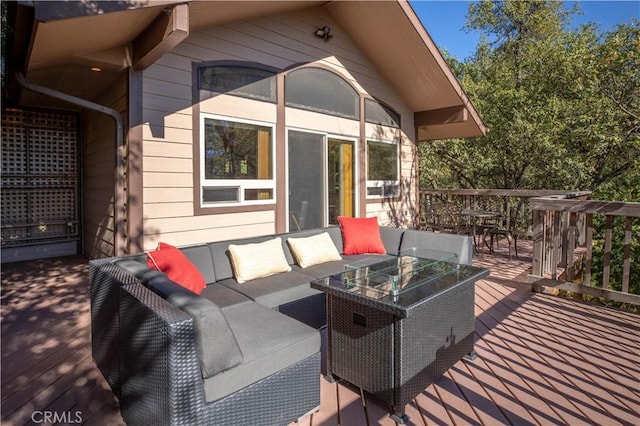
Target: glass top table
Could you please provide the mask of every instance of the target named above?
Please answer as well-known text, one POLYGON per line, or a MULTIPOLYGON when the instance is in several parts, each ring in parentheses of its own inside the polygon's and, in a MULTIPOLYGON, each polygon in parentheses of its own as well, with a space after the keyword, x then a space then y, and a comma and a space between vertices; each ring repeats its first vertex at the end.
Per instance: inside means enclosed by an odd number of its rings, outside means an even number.
POLYGON ((344 380, 374 395, 391 406, 391 418, 398 423, 405 423, 408 419, 404 408, 414 398, 463 357, 473 358, 475 326, 474 307, 475 281, 489 274, 489 270, 458 263, 457 255, 439 251, 414 248, 399 253, 395 256, 388 255, 345 264, 343 271, 329 277, 311 281, 311 287, 325 292, 327 307, 327 329, 326 380, 344 380))
POLYGON ((405 317, 412 306, 425 301, 450 288, 468 280, 474 281, 488 274, 486 269, 460 264, 456 254, 434 250, 412 248, 399 252, 395 257, 387 257, 378 261, 369 259, 363 261, 346 264, 343 272, 311 282, 311 287, 328 293, 350 298, 367 299, 381 309, 405 317))

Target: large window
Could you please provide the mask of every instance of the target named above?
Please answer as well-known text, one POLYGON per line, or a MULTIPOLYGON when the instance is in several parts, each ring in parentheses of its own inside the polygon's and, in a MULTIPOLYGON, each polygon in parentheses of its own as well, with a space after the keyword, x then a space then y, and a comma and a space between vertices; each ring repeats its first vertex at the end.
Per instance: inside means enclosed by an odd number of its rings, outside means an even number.
POLYGON ((203 115, 201 123, 202 206, 210 206, 255 204, 262 204, 274 201, 274 157, 273 140, 274 128, 271 124, 252 122, 208 115, 203 115))
POLYGON ((228 94, 276 103, 276 73, 275 71, 262 68, 258 68, 247 65, 237 64, 239 65, 223 65, 201 66, 198 69, 198 83, 201 94, 200 95, 201 100, 217 94, 228 94))
POLYGON ((360 96, 344 79, 330 71, 318 68, 303 68, 292 72, 287 75, 285 83, 286 87, 286 106, 304 109, 327 114, 359 120, 360 114, 360 96))
POLYGON ((392 143, 377 141, 367 141, 367 197, 371 198, 394 197, 398 195, 398 189, 399 185, 398 176, 398 148, 396 144, 392 143))

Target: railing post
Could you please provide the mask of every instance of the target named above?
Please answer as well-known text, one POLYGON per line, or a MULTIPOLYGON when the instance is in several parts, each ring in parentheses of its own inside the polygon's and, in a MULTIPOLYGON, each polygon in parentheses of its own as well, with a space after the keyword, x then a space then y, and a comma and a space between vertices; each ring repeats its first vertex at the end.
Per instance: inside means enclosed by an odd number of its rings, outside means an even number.
POLYGON ((630 270, 630 256, 631 250, 632 230, 632 226, 633 218, 627 215, 625 226, 624 251, 623 256, 623 267, 622 288, 622 292, 627 293, 629 292, 630 270))
POLYGON ((551 249, 552 253, 551 258, 551 276, 553 280, 557 280, 557 272, 560 261, 562 249, 561 245, 562 243, 561 222, 561 212, 552 211, 553 218, 552 245, 551 249))
POLYGON ((545 212, 540 210, 533 210, 533 250, 532 271, 532 275, 539 277, 543 277, 544 253, 544 243, 545 225, 544 227, 545 212))
POLYGON ((576 213, 572 212, 568 212, 569 216, 569 221, 567 231, 567 240, 565 263, 566 261, 566 267, 565 282, 572 282, 575 275, 574 262, 574 256, 576 245, 576 213))
POLYGON ((587 286, 591 286, 591 271, 592 267, 593 247, 593 214, 587 213, 585 219, 585 229, 586 227, 585 238, 586 253, 585 264, 585 272, 583 285, 587 286))
POLYGON ((562 211, 560 214, 561 219, 560 226, 560 242, 561 252, 559 266, 565 269, 569 267, 569 258, 569 253, 571 250, 569 247, 569 211, 562 211))
POLYGON ((609 289, 610 285, 609 283, 610 279, 610 262, 611 258, 612 238, 612 216, 607 214, 606 218, 605 239, 604 249, 603 272, 603 278, 602 287, 605 289, 609 289))

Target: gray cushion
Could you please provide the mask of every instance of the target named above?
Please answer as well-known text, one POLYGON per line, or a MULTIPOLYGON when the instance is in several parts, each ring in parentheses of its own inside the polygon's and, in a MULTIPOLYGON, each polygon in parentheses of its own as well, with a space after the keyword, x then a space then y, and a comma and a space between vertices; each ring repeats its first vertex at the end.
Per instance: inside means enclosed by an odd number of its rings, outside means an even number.
POLYGON ((216 277, 214 272, 214 268, 210 251, 208 246, 204 245, 195 246, 180 248, 182 252, 199 271, 202 275, 206 283, 212 283, 216 281, 216 277))
POLYGON ((287 303, 317 293, 317 291, 310 288, 309 283, 312 278, 308 275, 293 270, 289 272, 276 274, 270 276, 249 281, 240 284, 232 278, 220 281, 219 283, 250 298, 250 299, 267 307, 274 308, 284 303, 287 303))
POLYGON ((173 305, 190 315, 194 321, 194 327, 203 378, 208 378, 239 364, 243 361, 243 356, 233 333, 219 307, 205 297, 201 297, 163 276, 150 279, 146 286, 173 305))
POLYGON ((216 400, 241 389, 311 356, 320 351, 320 336, 318 331, 295 320, 256 303, 236 305, 224 311, 231 328, 236 336, 244 357, 243 363, 231 369, 225 371, 215 376, 204 380, 205 398, 208 402, 216 400))
POLYGON ((306 268, 301 268, 296 265, 292 266, 293 270, 300 273, 308 275, 316 279, 323 278, 343 272, 345 270, 345 266, 356 262, 364 266, 365 265, 394 257, 389 255, 366 255, 342 255, 343 259, 340 261, 333 261, 311 266, 306 268))
POLYGON ((228 307, 243 303, 253 303, 253 301, 246 296, 223 285, 215 283, 217 284, 210 284, 205 288, 201 294, 201 296, 208 299, 214 303, 224 311, 228 307))
POLYGON ((401 246, 401 250, 405 250, 413 247, 421 249, 431 250, 442 252, 454 253, 457 257, 456 262, 469 265, 472 265, 472 241, 470 236, 436 233, 428 231, 406 230, 403 235, 401 246))
POLYGON ((402 237, 405 230, 400 228, 385 227, 383 225, 380 230, 381 239, 388 254, 397 255, 400 248, 401 244, 402 237))

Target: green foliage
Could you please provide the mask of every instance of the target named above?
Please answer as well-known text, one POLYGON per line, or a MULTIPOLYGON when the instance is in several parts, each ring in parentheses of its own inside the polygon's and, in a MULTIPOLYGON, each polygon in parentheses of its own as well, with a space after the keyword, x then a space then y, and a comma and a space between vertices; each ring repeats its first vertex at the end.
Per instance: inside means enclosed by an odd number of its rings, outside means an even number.
POLYGON ((427 142, 421 145, 421 177, 423 185, 437 187, 593 190, 614 180, 620 175, 637 170, 640 156, 640 33, 640 25, 636 19, 619 26, 612 32, 599 36, 594 25, 587 25, 575 30, 568 30, 568 24, 576 9, 562 10, 563 3, 546 0, 530 1, 484 1, 470 4, 467 27, 483 31, 483 36, 474 57, 464 62, 448 57, 448 62, 491 131, 483 138, 427 142))
MULTIPOLYGON (((563 2, 547 0, 519 1, 515 0, 497 1, 486 0, 469 4, 467 27, 483 33, 474 56, 462 62, 446 55, 447 61, 490 130, 486 137, 424 142, 419 146, 421 187, 586 190, 594 191, 592 199, 640 202, 640 21, 633 19, 602 35, 593 23, 570 30, 569 22, 578 9, 563 10, 563 2)), ((611 287, 621 289, 625 218, 616 218, 613 223, 613 245, 611 253, 611 287)), ((593 282, 602 282, 605 217, 594 214, 594 237, 593 282)), ((640 223, 634 219, 630 259, 640 259, 640 223)), ((631 262, 631 291, 640 294, 640 262, 631 262)))
MULTIPOLYGON (((636 202, 640 199, 640 174, 633 170, 629 170, 624 173, 598 187, 593 194, 593 198, 601 200, 636 202)), ((614 217, 612 224, 612 243, 610 265, 610 285, 612 289, 620 291, 622 287, 624 244, 624 238, 626 227, 626 220, 622 217, 614 217)), ((594 234, 593 238, 594 244, 594 256, 592 268, 593 274, 592 282, 599 284, 603 282, 604 258, 604 250, 606 219, 603 215, 594 215, 594 234)), ((630 250, 630 267, 629 292, 640 295, 640 262, 632 260, 640 258, 640 220, 636 218, 632 223, 630 250)))

